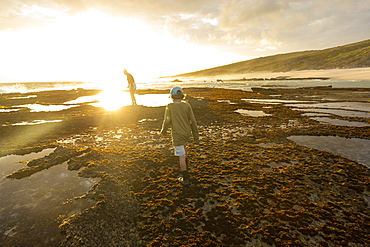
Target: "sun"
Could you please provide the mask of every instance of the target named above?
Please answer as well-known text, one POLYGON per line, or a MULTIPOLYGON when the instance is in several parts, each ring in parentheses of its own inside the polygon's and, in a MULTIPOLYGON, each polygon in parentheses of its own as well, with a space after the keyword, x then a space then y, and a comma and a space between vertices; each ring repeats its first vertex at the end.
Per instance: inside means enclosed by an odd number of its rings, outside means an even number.
MULTIPOLYGON (((166 28, 165 24, 161 25, 123 16, 115 16, 92 9, 86 12, 72 15, 63 12, 53 11, 36 7, 27 12, 21 14, 43 19, 47 24, 14 31, 0 31, 0 66, 2 70, 0 77, 18 77, 17 81, 73 81, 96 82, 102 85, 109 83, 125 83, 122 71, 125 67, 135 78, 135 82, 144 83, 156 77, 185 73, 223 64, 230 60, 230 54, 221 53, 211 46, 203 46, 192 44, 184 37, 176 37, 166 28)), ((240 60, 233 57, 233 61, 240 60)))
POLYGON ((103 107, 105 110, 110 111, 115 111, 121 108, 121 107, 131 105, 131 100, 130 95, 127 91, 116 90, 113 88, 109 89, 106 89, 101 92, 97 97, 98 102, 91 104, 97 107, 103 107))
POLYGON ((20 74, 27 81, 81 81, 100 82, 113 81, 117 82, 122 81, 122 71, 125 67, 147 72, 151 70, 150 65, 145 65, 143 56, 150 56, 149 51, 154 47, 149 47, 148 42, 158 38, 153 38, 154 32, 141 21, 123 17, 116 17, 96 11, 90 11, 72 16, 64 14, 56 15, 55 21, 45 26, 37 27, 11 32, 0 32, 1 44, 0 51, 8 60, 0 59, 0 65, 11 74, 20 74))

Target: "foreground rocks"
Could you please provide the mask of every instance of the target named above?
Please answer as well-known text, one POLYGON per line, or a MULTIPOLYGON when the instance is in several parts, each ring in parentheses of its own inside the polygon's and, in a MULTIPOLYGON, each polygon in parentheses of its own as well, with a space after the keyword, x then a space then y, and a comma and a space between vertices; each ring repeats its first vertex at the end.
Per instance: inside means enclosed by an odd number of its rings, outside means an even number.
MULTIPOLYGON (((164 107, 153 108, 139 107, 129 109, 131 116, 123 111, 103 116, 115 121, 98 121, 100 114, 91 112, 88 117, 97 120, 89 127, 89 122, 79 118, 87 127, 81 131, 81 125, 75 133, 51 143, 63 151, 63 159, 77 168, 82 167, 80 177, 100 177, 101 181, 83 196, 74 200, 94 199, 96 205, 79 214, 58 219, 64 239, 60 246, 306 246, 366 246, 370 244, 370 210, 365 198, 370 195, 370 171, 365 166, 335 154, 296 145, 285 137, 296 134, 315 135, 337 135, 345 137, 358 137, 369 139, 369 127, 332 126, 320 124, 283 105, 273 105, 268 108, 261 104, 251 104, 241 100, 247 98, 268 98, 269 94, 217 89, 185 89, 198 121, 201 138, 200 145, 189 144, 191 186, 184 187, 176 181, 179 173, 178 160, 172 154, 170 139, 159 138, 157 134, 163 118, 164 107), (241 115, 233 111, 239 109, 262 110, 272 116, 254 118, 241 115)), ((287 91, 275 89, 274 93, 293 99, 305 99, 312 94, 316 95, 339 94, 332 88, 328 92, 302 89, 287 91)))

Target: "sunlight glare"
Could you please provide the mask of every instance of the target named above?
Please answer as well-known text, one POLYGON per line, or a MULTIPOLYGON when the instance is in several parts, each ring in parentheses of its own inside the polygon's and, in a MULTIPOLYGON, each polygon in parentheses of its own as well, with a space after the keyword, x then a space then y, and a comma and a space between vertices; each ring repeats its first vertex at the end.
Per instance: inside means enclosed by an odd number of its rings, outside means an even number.
POLYGON ((148 107, 155 107, 164 106, 172 102, 168 94, 146 94, 144 95, 137 95, 137 99, 140 104, 148 107))
POLYGON ((97 94, 97 98, 99 102, 91 104, 96 107, 102 107, 108 111, 115 111, 119 109, 124 106, 131 105, 131 101, 130 94, 127 92, 119 90, 111 89, 107 89, 103 91, 98 95, 97 94))
POLYGON ((33 15, 37 13, 40 18, 51 20, 48 25, 12 31, 0 31, 0 66, 3 72, 0 76, 7 78, 16 77, 18 81, 81 81, 97 83, 101 85, 108 83, 122 84, 127 83, 121 70, 126 69, 134 76, 136 83, 144 83, 155 77, 184 73, 219 65, 225 63, 239 61, 238 56, 225 52, 220 52, 216 48, 191 44, 180 37, 176 38, 167 29, 155 29, 148 24, 136 19, 113 16, 94 10, 74 15, 69 15, 62 12, 54 12, 47 9, 33 7, 29 11, 25 11, 23 15, 33 15))

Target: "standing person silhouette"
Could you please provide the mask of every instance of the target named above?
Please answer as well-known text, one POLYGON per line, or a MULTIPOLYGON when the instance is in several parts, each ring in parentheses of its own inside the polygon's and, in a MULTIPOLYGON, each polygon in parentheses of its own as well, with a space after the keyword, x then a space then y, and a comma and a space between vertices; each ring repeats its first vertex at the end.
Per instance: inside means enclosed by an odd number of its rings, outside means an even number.
POLYGON ((134 96, 136 89, 136 85, 133 77, 130 73, 129 74, 125 68, 123 71, 123 72, 127 77, 128 87, 129 89, 132 102, 132 105, 137 105, 136 103, 135 94, 134 96))

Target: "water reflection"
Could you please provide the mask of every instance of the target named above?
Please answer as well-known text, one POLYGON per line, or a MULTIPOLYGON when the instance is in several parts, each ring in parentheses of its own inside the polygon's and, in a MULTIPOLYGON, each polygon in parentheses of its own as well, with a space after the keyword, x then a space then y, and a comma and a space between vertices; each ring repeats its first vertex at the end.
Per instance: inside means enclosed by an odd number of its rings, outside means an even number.
MULTIPOLYGON (((45 149, 40 152, 36 153, 32 153, 21 156, 22 155, 8 155, 0 158, 0 167, 1 175, 4 176, 8 175, 24 166, 25 161, 30 160, 48 155, 49 154, 55 150, 55 148, 51 148, 49 149, 45 149)), ((0 182, 1 184, 1 179, 0 182)))
POLYGON ((9 98, 12 99, 24 99, 35 98, 38 96, 36 95, 31 95, 27 96, 21 96, 9 98))
MULTIPOLYGON (((306 101, 290 100, 272 99, 243 99, 241 100, 246 101, 250 103, 270 104, 277 104, 294 103, 308 103, 312 101, 306 101)), ((279 95, 270 95, 273 96, 281 96, 279 95)))
POLYGON ((248 110, 243 109, 239 109, 234 112, 236 112, 241 114, 242 115, 254 117, 271 116, 272 116, 271 114, 267 114, 262 111, 248 110))
POLYGON ((155 107, 164 106, 172 102, 172 100, 170 99, 168 94, 146 94, 144 95, 137 95, 137 100, 138 104, 149 107, 155 107))
POLYGON ((78 104, 94 102, 98 100, 96 95, 91 95, 93 96, 84 96, 77 98, 77 99, 66 102, 64 103, 67 104, 78 104))
POLYGON ((77 106, 75 105, 48 105, 32 104, 29 104, 25 105, 21 105, 16 107, 22 107, 29 108, 31 112, 45 112, 60 111, 71 108, 77 106))
POLYGON ((335 119, 327 117, 312 117, 311 119, 315 120, 321 123, 326 124, 336 125, 343 126, 349 126, 360 127, 369 126, 368 124, 360 122, 354 121, 350 121, 338 119, 335 119))
MULTIPOLYGON (((87 200, 81 200, 75 201, 65 204, 68 199, 85 194, 98 180, 92 179, 82 178, 78 176, 78 171, 71 171, 67 170, 67 164, 63 163, 19 180, 4 179, 0 180, 0 246, 14 246, 14 242, 19 246, 57 246, 61 238, 56 219, 59 215, 71 215, 94 205, 95 202, 87 200)), ((50 153, 55 149, 46 149, 41 152, 22 156, 16 155, 11 155, 0 158, 0 164, 1 174, 5 176, 25 166, 26 161, 36 158, 40 158, 50 153)))
MULTIPOLYGON (((292 100, 270 99, 241 99, 250 103, 271 104, 283 104, 289 107, 292 107, 292 110, 302 111, 316 113, 331 114, 340 116, 345 117, 357 117, 370 118, 370 103, 364 102, 338 102, 318 103, 314 101, 304 101, 292 100)), ((358 126, 356 125, 350 125, 353 126, 358 126)))
POLYGON ((328 109, 310 108, 292 108, 292 110, 308 112, 322 113, 331 114, 344 117, 357 117, 370 118, 370 113, 358 111, 343 110, 335 109, 328 109))
POLYGON ((0 109, 0 112, 12 112, 19 111, 19 109, 12 109, 6 108, 8 109, 0 109))
POLYGON ((300 145, 306 146, 306 147, 318 149, 337 154, 350 159, 357 161, 357 162, 365 165, 370 169, 370 154, 369 150, 370 144, 370 140, 355 138, 346 138, 335 136, 292 136, 287 138, 300 145))
POLYGON ((93 103, 90 104, 96 107, 100 107, 104 108, 109 111, 113 111, 117 110, 123 106, 126 106, 131 104, 131 99, 129 93, 118 90, 105 90, 100 93, 100 94, 96 95, 95 99, 99 102, 93 103))
POLYGON ((364 102, 328 102, 330 103, 326 103, 306 104, 287 104, 287 106, 301 108, 310 108, 337 109, 342 109, 356 111, 360 111, 369 112, 370 107, 370 103, 364 102))
POLYGON ((62 120, 35 120, 31 122, 23 122, 12 124, 13 126, 28 125, 34 125, 46 123, 51 123, 62 122, 62 120))
POLYGON ((318 117, 329 117, 330 115, 331 114, 323 113, 319 113, 312 112, 308 113, 305 113, 301 115, 303 116, 318 117))
MULTIPOLYGON (((66 102, 68 104, 77 104, 88 103, 96 107, 100 107, 104 108, 109 111, 113 111, 118 109, 124 106, 128 106, 132 104, 129 92, 118 90, 113 91, 111 90, 106 90, 97 95, 91 96, 84 96, 72 101, 66 102)), ((135 95, 138 105, 142 105, 148 107, 155 107, 164 106, 172 102, 168 95, 169 94, 146 94, 142 95, 135 95)))
MULTIPOLYGON (((78 98, 74 100, 68 101, 61 105, 52 105, 30 104, 16 106, 16 108, 29 108, 31 112, 47 112, 60 111, 72 108, 77 106, 80 104, 89 104, 96 107, 101 107, 109 111, 113 111, 117 110, 122 107, 131 105, 132 104, 130 96, 128 92, 120 90, 103 90, 100 94, 88 96, 83 96, 78 98)), ((135 95, 138 104, 148 107, 155 107, 164 106, 172 102, 168 95, 169 94, 145 94, 143 95, 135 95)), ((20 109, 0 109, 0 112, 6 112, 17 111, 20 109)), ((18 125, 24 125, 24 123, 19 123, 18 125)))
POLYGON ((233 104, 237 104, 232 102, 229 100, 217 100, 217 102, 224 103, 233 104))

